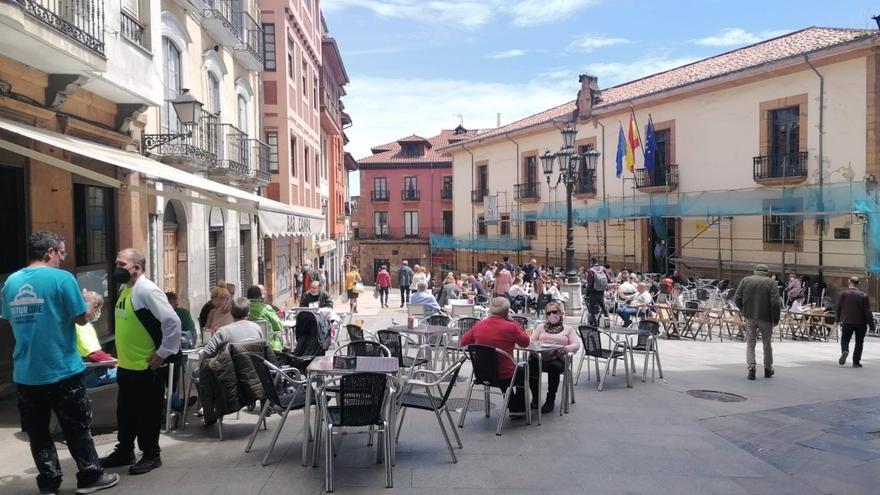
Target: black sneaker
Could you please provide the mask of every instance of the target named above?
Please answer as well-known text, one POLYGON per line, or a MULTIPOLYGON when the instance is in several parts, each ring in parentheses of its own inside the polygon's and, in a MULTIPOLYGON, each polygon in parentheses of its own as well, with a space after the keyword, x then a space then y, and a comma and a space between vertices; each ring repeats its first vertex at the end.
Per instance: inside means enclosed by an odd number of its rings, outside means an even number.
POLYGON ((839 365, 843 365, 845 364, 849 353, 847 352, 849 351, 843 351, 838 361, 839 365))
POLYGON ((112 468, 126 466, 134 464, 137 460, 133 451, 122 451, 117 447, 112 453, 105 457, 100 459, 101 468, 112 468))
POLYGON ((750 380, 755 380, 756 378, 756 371, 754 368, 750 368, 748 372, 748 377, 746 377, 750 380))
POLYGON ((863 366, 859 363, 855 363, 851 366, 854 368, 862 368, 863 366))
POLYGON ((134 475, 146 474, 153 470, 162 466, 161 458, 158 456, 154 458, 147 458, 146 456, 142 456, 140 460, 129 468, 129 474, 134 475))
POLYGON ((775 370, 771 368, 770 369, 766 368, 764 374, 765 378, 770 378, 775 374, 775 370))
POLYGON ((544 404, 541 408, 541 410, 542 414, 546 414, 552 412, 554 408, 554 401, 548 401, 544 403, 544 404))
POLYGON ((119 480, 119 475, 114 473, 104 473, 100 478, 91 483, 83 485, 79 485, 75 492, 75 493, 80 495, 89 494, 115 486, 119 480))

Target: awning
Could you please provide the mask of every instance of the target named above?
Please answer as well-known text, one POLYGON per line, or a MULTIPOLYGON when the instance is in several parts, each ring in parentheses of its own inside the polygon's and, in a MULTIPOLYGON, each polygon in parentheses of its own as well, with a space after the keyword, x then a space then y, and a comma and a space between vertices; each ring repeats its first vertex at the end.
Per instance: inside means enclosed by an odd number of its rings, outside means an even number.
POLYGON ((323 232, 324 219, 320 215, 303 208, 291 206, 169 166, 136 153, 125 151, 78 138, 0 118, 0 129, 79 155, 142 174, 148 178, 172 183, 196 192, 202 197, 192 197, 147 187, 126 186, 119 180, 0 138, 0 147, 16 153, 65 170, 111 187, 161 196, 259 214, 264 234, 272 236, 289 235, 317 235, 323 232))
POLYGON ((317 249, 320 255, 324 255, 336 249, 336 241, 332 240, 324 240, 317 243, 317 249))

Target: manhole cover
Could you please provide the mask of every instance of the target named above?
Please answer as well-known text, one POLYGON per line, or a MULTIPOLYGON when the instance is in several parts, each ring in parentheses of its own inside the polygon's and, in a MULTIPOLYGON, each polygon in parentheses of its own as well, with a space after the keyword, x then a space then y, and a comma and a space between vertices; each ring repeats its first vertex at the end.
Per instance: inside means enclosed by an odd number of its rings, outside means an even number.
MULTIPOLYGON (((461 398, 456 398, 454 399, 449 399, 447 403, 450 410, 457 412, 461 412, 465 405, 465 399, 461 398)), ((483 411, 484 409, 484 401, 477 399, 471 399, 469 403, 468 412, 483 411)), ((489 405, 490 409, 494 409, 496 407, 494 403, 490 402, 489 405)))
POLYGON ((696 398, 721 402, 740 402, 748 400, 745 397, 734 394, 724 392, 709 390, 690 390, 685 393, 696 398))

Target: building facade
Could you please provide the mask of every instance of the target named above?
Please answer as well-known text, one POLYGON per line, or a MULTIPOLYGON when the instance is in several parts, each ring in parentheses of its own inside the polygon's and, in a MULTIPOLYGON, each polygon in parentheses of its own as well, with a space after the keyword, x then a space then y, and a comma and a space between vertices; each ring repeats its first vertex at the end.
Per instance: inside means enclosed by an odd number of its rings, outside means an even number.
MULTIPOLYGON (((597 150, 600 154, 596 170, 588 170, 584 160, 577 161, 574 205, 576 262, 583 266, 593 254, 614 265, 649 273, 677 268, 687 275, 734 279, 751 272, 755 263, 767 263, 772 271, 824 278, 830 285, 842 286, 846 276, 877 272, 877 178, 880 173, 880 134, 876 133, 879 39, 876 31, 810 28, 601 91, 595 78, 581 75, 582 89, 573 101, 444 149, 454 158, 454 235, 447 243, 460 247, 459 265, 468 269, 506 254, 522 261, 531 256, 548 265, 564 264, 566 210, 564 188, 550 189, 543 174, 540 156, 546 149, 555 152, 562 146, 561 128, 573 121, 578 131, 574 151, 597 150), (655 168, 646 170, 639 151, 634 172, 615 173, 618 137, 633 115, 645 143, 648 120, 653 121, 657 146, 655 168), (488 226, 484 197, 496 196, 501 222, 488 226), (492 249, 481 245, 482 238, 501 237, 492 249), (666 244, 667 256, 654 256, 660 240, 666 244)), ((869 288, 876 299, 876 280, 869 288)))
POLYGON ((429 246, 430 234, 451 234, 453 227, 453 209, 452 158, 437 153, 437 149, 472 138, 477 134, 460 126, 453 130, 444 130, 439 134, 428 139, 412 135, 394 142, 372 148, 373 155, 357 161, 360 172, 360 198, 356 214, 357 218, 354 240, 353 260, 360 268, 360 272, 365 281, 372 282, 380 266, 387 264, 394 278, 403 260, 407 260, 411 266, 418 264, 437 273, 450 266, 450 252, 431 253, 429 246))

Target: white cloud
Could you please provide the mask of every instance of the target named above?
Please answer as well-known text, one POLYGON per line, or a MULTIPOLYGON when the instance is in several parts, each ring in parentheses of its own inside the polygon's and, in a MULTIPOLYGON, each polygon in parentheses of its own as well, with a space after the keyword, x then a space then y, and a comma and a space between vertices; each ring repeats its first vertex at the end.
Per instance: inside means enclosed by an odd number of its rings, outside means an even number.
POLYGON ((694 40, 692 42, 699 45, 716 47, 737 46, 750 45, 761 41, 779 36, 791 32, 788 30, 769 30, 757 32, 749 32, 740 28, 725 28, 717 35, 694 40))
POLYGON ((586 66, 585 71, 599 78, 600 87, 605 88, 627 82, 664 71, 693 62, 698 59, 693 57, 646 56, 635 60, 627 62, 597 63, 586 66))
POLYGON ((514 58, 523 56, 527 53, 525 50, 517 49, 505 50, 507 51, 496 52, 488 55, 487 58, 497 59, 501 59, 514 58))
POLYGON ((569 45, 567 49, 572 52, 583 52, 588 53, 600 48, 617 45, 631 43, 631 41, 624 38, 604 37, 597 35, 582 35, 575 38, 569 45))
POLYGON ((424 23, 446 25, 457 25, 464 28, 473 29, 485 24, 495 17, 506 16, 517 26, 528 26, 553 22, 600 1, 598 0, 322 0, 322 8, 328 12, 348 8, 359 8, 366 9, 381 17, 416 20, 424 23))

